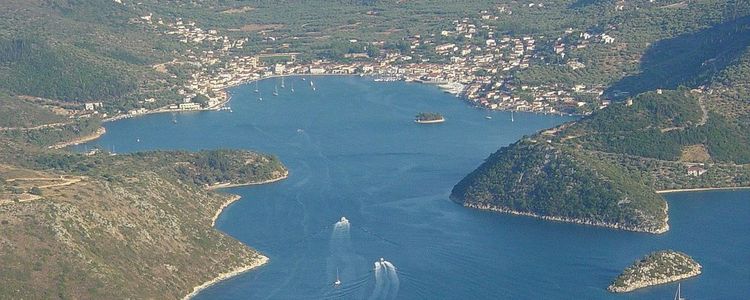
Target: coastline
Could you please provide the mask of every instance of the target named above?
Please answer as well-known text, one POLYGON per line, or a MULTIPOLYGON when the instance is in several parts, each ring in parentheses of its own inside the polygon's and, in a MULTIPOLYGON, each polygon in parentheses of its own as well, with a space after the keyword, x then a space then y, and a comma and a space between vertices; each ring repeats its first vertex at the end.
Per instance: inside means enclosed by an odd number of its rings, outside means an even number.
POLYGON ((207 190, 213 190, 225 188, 237 187, 246 186, 259 185, 271 183, 287 179, 289 175, 289 171, 286 171, 283 175, 277 178, 270 179, 256 182, 240 183, 220 183, 211 185, 204 188, 207 190))
POLYGON ((416 120, 413 122, 420 124, 434 124, 441 123, 445 122, 445 119, 443 118, 436 120, 416 120))
POLYGON ((99 127, 96 131, 88 135, 76 138, 72 140, 55 144, 48 147, 50 149, 61 149, 66 147, 71 146, 77 145, 92 141, 97 139, 106 133, 106 129, 103 127, 99 127))
MULTIPOLYGON (((246 80, 233 84, 228 85, 222 88, 226 98, 216 105, 211 107, 196 109, 185 110, 179 109, 169 109, 168 106, 163 107, 137 114, 126 114, 116 115, 102 120, 103 123, 153 114, 166 113, 177 113, 207 111, 216 111, 228 104, 232 99, 231 95, 227 90, 231 88, 264 80, 283 77, 334 77, 338 76, 345 77, 351 76, 376 78, 384 74, 320 74, 298 73, 289 73, 291 74, 275 75, 246 80)), ((411 82, 435 86, 446 93, 461 97, 465 91, 467 85, 457 82, 437 82, 410 80, 407 78, 399 78, 392 81, 411 82)), ((490 111, 518 112, 522 112, 548 115, 544 112, 530 111, 514 109, 491 109, 474 105, 476 107, 490 111)), ((576 114, 557 113, 548 113, 561 116, 567 115, 572 116, 576 114)), ((469 100, 465 102, 471 103, 469 100)))
POLYGON ((577 224, 584 225, 595 226, 628 231, 655 234, 662 234, 667 232, 670 228, 668 224, 668 204, 666 205, 664 210, 665 212, 664 225, 658 228, 643 228, 631 226, 625 226, 620 224, 586 220, 580 219, 562 217, 544 216, 528 212, 522 212, 500 207, 485 205, 480 205, 469 203, 463 203, 464 207, 487 211, 503 213, 520 216, 532 217, 544 220, 577 224))
POLYGON ((194 287, 192 291, 181 299, 186 300, 193 298, 202 291, 215 284, 219 282, 227 279, 244 273, 261 266, 267 263, 269 259, 261 254, 258 254, 258 259, 250 264, 244 265, 227 272, 219 274, 218 276, 198 286, 194 287))
POLYGON ((682 280, 698 276, 702 273, 701 269, 699 268, 688 273, 674 276, 662 279, 658 279, 650 281, 640 282, 624 287, 616 287, 612 285, 608 286, 607 291, 614 293, 628 293, 636 290, 650 287, 660 285, 671 283, 682 280))
MULTIPOLYGON (((198 286, 194 287, 192 291, 181 299, 187 300, 192 298, 207 288, 217 283, 235 276, 239 275, 266 264, 269 260, 269 258, 259 253, 258 252, 259 259, 249 264, 238 267, 230 271, 222 273, 210 280, 198 286)), ((286 171, 283 176, 277 178, 256 182, 252 182, 240 184, 236 184, 226 183, 213 185, 205 188, 207 190, 214 190, 222 188, 234 187, 241 186, 258 185, 271 183, 287 179, 290 172, 286 171)), ((230 197, 225 200, 217 210, 211 220, 211 227, 215 227, 216 221, 220 215, 227 207, 242 198, 238 195, 230 195, 230 197)))
POLYGON ((738 187, 719 187, 697 188, 676 189, 664 190, 659 190, 655 192, 658 194, 674 193, 685 192, 692 192, 705 191, 728 190, 741 190, 750 189, 750 186, 742 186, 738 187))

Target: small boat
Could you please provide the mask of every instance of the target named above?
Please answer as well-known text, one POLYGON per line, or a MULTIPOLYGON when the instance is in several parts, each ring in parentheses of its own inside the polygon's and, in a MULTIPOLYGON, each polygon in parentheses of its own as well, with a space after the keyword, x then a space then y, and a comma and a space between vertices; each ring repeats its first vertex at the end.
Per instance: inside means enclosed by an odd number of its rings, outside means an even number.
POLYGON ((511 111, 511 122, 514 122, 514 113, 515 112, 511 111))
POLYGON ((293 94, 295 90, 294 89, 294 85, 292 81, 291 84, 291 89, 290 89, 293 94))
POLYGON ((490 116, 485 116, 485 119, 489 119, 488 120, 493 118, 490 116))
POLYGON ((273 96, 278 96, 279 94, 278 90, 278 86, 275 86, 274 93, 273 91, 273 96))
POLYGON ((335 288, 336 287, 338 287, 342 284, 341 283, 339 276, 339 271, 337 267, 337 270, 336 279, 333 284, 335 288))
POLYGON ((256 80, 255 83, 255 88, 254 92, 257 93, 259 93, 258 80, 256 80))
POLYGON ((306 78, 302 77, 302 80, 305 81, 306 81, 306 78))
POLYGON ((285 83, 283 75, 281 78, 281 88, 285 88, 285 83))
POLYGON ((681 296, 681 285, 682 284, 678 283, 678 288, 675 295, 674 300, 684 300, 686 299, 681 296))

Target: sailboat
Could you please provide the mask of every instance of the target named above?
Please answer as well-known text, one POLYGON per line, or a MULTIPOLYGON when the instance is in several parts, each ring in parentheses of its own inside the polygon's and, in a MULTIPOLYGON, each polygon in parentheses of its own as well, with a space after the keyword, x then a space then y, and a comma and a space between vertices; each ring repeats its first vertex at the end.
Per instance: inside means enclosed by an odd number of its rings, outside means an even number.
POLYGON ((291 91, 293 94, 295 90, 294 89, 293 80, 291 83, 291 91))
POLYGON ((258 100, 261 101, 263 100, 262 95, 261 96, 260 92, 258 92, 259 96, 258 100))
POLYGON ((172 122, 173 124, 177 124, 176 114, 172 113, 172 122))
POLYGON ((281 78, 281 88, 285 88, 285 83, 283 75, 281 78))
POLYGON ((511 122, 514 122, 514 111, 511 111, 511 122))
POLYGON ((310 80, 310 86, 311 86, 313 91, 317 90, 316 89, 312 80, 310 80))
POLYGON ((336 287, 337 287, 341 285, 341 282, 339 276, 339 271, 337 267, 336 280, 333 284, 335 288, 336 287))
POLYGON ((255 83, 255 88, 254 92, 257 93, 259 93, 258 80, 256 80, 255 83))
POLYGON ((678 283, 678 288, 674 298, 674 300, 684 300, 686 299, 681 296, 681 285, 682 284, 678 283))
POLYGON ((278 86, 275 86, 274 93, 273 91, 273 96, 278 96, 279 94, 278 90, 278 86))

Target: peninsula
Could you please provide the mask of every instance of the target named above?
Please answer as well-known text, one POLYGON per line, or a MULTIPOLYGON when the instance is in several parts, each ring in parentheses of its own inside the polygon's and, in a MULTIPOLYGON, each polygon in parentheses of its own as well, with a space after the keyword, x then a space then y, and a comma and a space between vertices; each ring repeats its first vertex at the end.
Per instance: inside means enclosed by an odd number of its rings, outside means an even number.
POLYGON ((487 158, 484 163, 453 187, 451 199, 465 207, 536 217, 544 219, 658 234, 668 231, 668 205, 657 190, 739 187, 750 185, 750 169, 747 165, 750 160, 750 137, 746 136, 747 125, 716 112, 710 114, 703 90, 680 89, 643 93, 627 101, 610 106, 581 119, 532 135, 501 149, 487 158), (689 154, 699 149, 707 159, 697 163, 689 154))
POLYGON ((165 151, 112 155, 101 152, 93 155, 71 154, 44 149, 36 152, 30 148, 27 153, 34 158, 17 160, 28 168, 0 163, 0 218, 4 232, 0 240, 0 261, 5 267, 0 295, 12 298, 48 298, 53 290, 62 295, 80 295, 82 289, 89 298, 111 299, 127 295, 137 298, 179 298, 196 292, 220 280, 249 270, 265 263, 268 259, 257 251, 214 229, 213 222, 220 211, 240 197, 207 191, 205 187, 221 182, 243 184, 271 182, 285 177, 288 171, 274 156, 249 151, 219 150, 197 152, 165 151), (42 252, 46 255, 43 269, 19 262, 36 260, 42 252), (66 278, 64 286, 56 285, 57 279, 66 274, 76 274, 66 278), (24 278, 8 274, 30 274, 24 278), (97 243, 89 242, 95 236, 97 243), (139 280, 145 276, 151 280, 139 280))
POLYGON ((695 261, 689 256, 680 252, 669 250, 663 250, 648 255, 627 268, 609 285, 608 291, 616 293, 624 293, 651 286, 673 282, 696 276, 701 274, 702 266, 695 261))

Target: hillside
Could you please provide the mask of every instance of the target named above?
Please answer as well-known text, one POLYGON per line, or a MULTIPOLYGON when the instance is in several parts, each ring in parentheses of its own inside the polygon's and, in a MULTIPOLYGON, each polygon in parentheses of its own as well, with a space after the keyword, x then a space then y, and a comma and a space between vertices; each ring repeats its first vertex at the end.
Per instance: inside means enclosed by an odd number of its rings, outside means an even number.
POLYGON ((189 293, 193 288, 227 271, 265 262, 261 254, 212 228, 212 219, 218 209, 233 198, 229 196, 205 191, 201 184, 213 184, 219 179, 240 183, 257 182, 283 176, 286 172, 281 164, 272 157, 250 152, 228 151, 209 151, 196 154, 177 152, 161 152, 111 156, 104 154, 89 157, 67 154, 43 154, 25 163, 46 171, 38 171, 6 164, 0 165, 0 221, 4 232, 0 239, 0 261, 4 266, 0 279, 4 283, 0 288, 0 295, 12 298, 71 298, 88 299, 119 298, 125 295, 134 298, 179 298, 189 293), (225 167, 237 172, 224 172, 225 167), (237 166, 237 160, 245 163, 237 166))
POLYGON ((453 200, 467 207, 538 217, 554 220, 617 228, 626 230, 656 233, 664 232, 669 229, 666 220, 666 203, 639 180, 637 175, 624 172, 616 166, 607 164, 580 153, 574 148, 555 145, 542 140, 526 139, 501 149, 490 156, 484 164, 466 177, 454 187, 451 196, 453 200))

